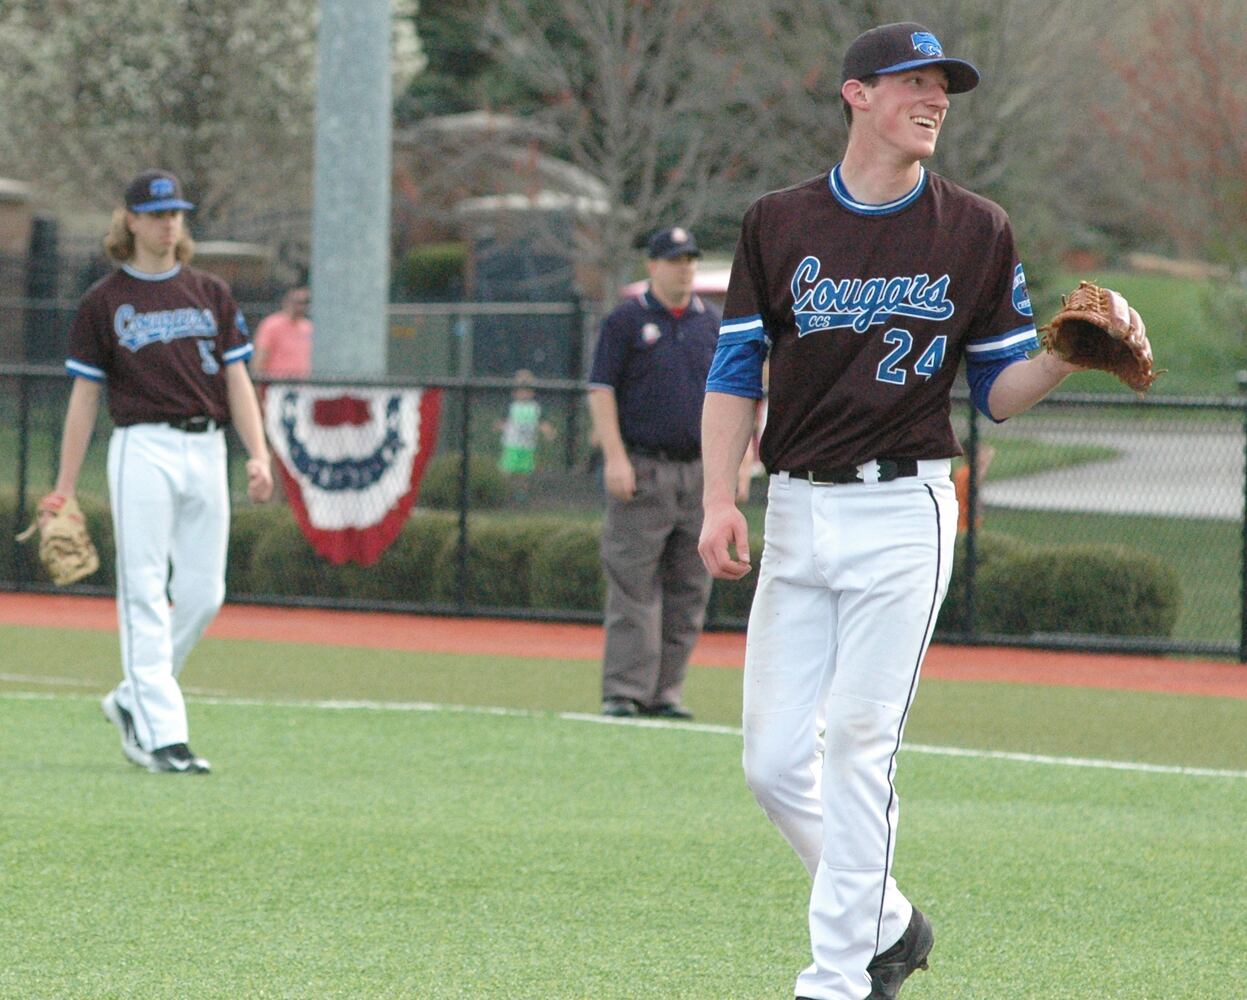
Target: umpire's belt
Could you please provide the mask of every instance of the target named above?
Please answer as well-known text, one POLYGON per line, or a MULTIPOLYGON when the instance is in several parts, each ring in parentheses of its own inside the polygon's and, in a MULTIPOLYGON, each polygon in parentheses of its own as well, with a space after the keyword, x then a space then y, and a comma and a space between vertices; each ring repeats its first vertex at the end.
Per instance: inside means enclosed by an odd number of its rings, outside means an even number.
POLYGON ((788 470, 789 477, 805 479, 814 485, 838 485, 855 483, 888 482, 901 478, 916 476, 918 472, 918 461, 914 459, 890 459, 882 458, 869 461, 860 465, 821 469, 800 469, 788 470))
POLYGON ((700 460, 701 456, 700 449, 676 449, 654 448, 627 444, 626 449, 630 454, 656 460, 676 462, 691 462, 700 460))
POLYGON ((187 433, 204 433, 214 431, 221 428, 221 425, 211 418, 201 415, 163 421, 169 426, 187 433))

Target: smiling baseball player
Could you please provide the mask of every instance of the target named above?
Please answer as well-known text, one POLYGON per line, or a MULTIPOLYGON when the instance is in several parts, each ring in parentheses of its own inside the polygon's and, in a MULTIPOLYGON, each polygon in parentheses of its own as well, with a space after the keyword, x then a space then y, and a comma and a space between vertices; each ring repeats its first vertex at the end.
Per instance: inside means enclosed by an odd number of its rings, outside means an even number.
POLYGON ((897 829, 896 759, 922 662, 949 579, 958 513, 949 460, 960 451, 950 423, 950 389, 963 358, 976 407, 996 421, 1028 409, 1079 367, 1046 353, 1026 357, 1039 344, 1009 221, 1002 208, 924 169, 950 108, 950 96, 976 87, 980 76, 972 64, 945 56, 937 37, 917 23, 875 27, 852 42, 844 58, 841 95, 851 130, 843 160, 824 175, 756 200, 744 216, 703 412, 704 524, 699 550, 714 577, 736 579, 750 570, 746 521, 733 503, 737 467, 749 439, 769 352, 769 408, 760 456, 770 475, 763 556, 748 628, 743 706, 744 764, 749 788, 813 877, 809 913, 811 963, 796 980, 796 995, 819 1000, 888 1000, 915 969, 925 968, 934 938, 930 922, 898 889, 891 869, 897 829))

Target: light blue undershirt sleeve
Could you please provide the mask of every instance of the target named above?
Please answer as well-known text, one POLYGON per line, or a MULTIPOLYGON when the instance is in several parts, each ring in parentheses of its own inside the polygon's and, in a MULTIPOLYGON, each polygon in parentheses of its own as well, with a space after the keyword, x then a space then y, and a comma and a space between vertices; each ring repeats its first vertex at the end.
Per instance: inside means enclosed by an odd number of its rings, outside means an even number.
POLYGON ((706 391, 758 399, 764 397, 763 380, 763 366, 770 348, 770 341, 765 332, 760 315, 724 321, 721 326, 714 356, 707 379, 706 391))
POLYGON ((1004 369, 1017 362, 1027 360, 1028 353, 1039 346, 1036 329, 1032 321, 1023 325, 992 336, 970 341, 965 348, 966 375, 974 405, 981 413, 996 423, 1004 422, 993 417, 988 407, 988 397, 995 380, 1004 369))
POLYGON ((1024 353, 1018 355, 979 363, 967 357, 966 376, 970 387, 972 400, 976 409, 989 419, 996 423, 1003 423, 992 415, 988 406, 988 399, 991 389, 1000 373, 1006 368, 1013 364, 1027 359, 1024 353))

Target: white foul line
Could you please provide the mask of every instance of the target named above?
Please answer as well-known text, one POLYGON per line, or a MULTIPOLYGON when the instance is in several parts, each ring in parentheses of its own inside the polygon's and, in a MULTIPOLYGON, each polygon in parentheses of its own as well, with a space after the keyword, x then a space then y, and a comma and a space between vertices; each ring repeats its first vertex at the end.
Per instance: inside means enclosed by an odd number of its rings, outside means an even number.
POLYGON ((985 759, 997 759, 1032 764, 1117 770, 1160 774, 1241 779, 1247 778, 1247 771, 1144 763, 1088 758, 1075 758, 1013 752, 946 747, 918 744, 902 744, 902 750, 924 754, 985 759))
MULTIPOLYGON (((616 718, 587 713, 567 712, 553 713, 541 710, 417 702, 393 702, 369 700, 273 700, 219 697, 196 697, 196 703, 230 706, 402 712, 441 712, 529 718, 552 716, 567 721, 673 731, 697 732, 740 737, 742 733, 739 727, 682 721, 639 718, 616 718)), ((902 750, 920 754, 991 760, 1002 760, 1016 763, 1112 770, 1141 773, 1214 778, 1247 779, 1247 770, 1220 769, 1088 758, 1081 758, 905 743, 902 750)), ((20 692, 0 692, 0 699, 26 700, 81 699, 80 695, 20 692)), ((11 675, 0 675, 0 680, 17 679, 11 675)))
MULTIPOLYGON (((42 686, 62 686, 94 688, 99 687, 95 682, 74 678, 68 678, 43 675, 36 676, 4 673, 0 673, 0 682, 11 682, 37 685, 42 686)), ((6 693, 7 697, 12 693, 6 693)))

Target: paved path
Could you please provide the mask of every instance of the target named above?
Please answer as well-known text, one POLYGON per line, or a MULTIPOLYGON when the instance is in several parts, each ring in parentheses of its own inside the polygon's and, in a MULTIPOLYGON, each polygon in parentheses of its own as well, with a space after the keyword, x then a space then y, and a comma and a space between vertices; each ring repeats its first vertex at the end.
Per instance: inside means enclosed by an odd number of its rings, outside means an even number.
POLYGON ((1195 426, 1131 428, 1124 420, 1115 426, 1081 427, 1073 423, 1058 429, 1002 425, 986 432, 990 441, 1014 435, 1057 445, 1095 444, 1109 447, 1119 452, 1113 459, 1056 469, 1033 475, 993 482, 990 470, 981 497, 985 505, 1012 508, 1174 516, 1204 519, 1242 520, 1244 513, 1244 434, 1226 422, 1207 428, 1195 426))

